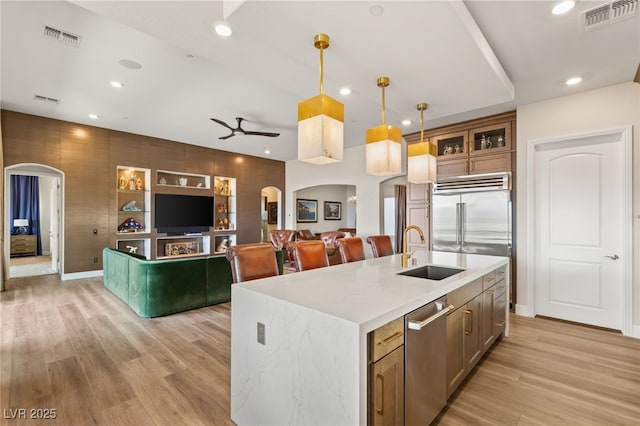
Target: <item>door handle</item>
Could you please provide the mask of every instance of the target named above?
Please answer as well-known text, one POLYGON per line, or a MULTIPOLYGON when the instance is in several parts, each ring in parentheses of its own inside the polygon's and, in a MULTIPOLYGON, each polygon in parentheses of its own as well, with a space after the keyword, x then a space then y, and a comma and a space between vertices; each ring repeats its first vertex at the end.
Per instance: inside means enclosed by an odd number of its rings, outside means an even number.
POLYGON ((379 388, 380 390, 380 401, 381 407, 376 409, 377 414, 382 415, 380 416, 384 415, 384 375, 377 373, 376 376, 376 380, 379 380, 380 384, 379 388))
POLYGON ((613 260, 615 260, 619 259, 619 256, 616 254, 612 255, 608 255, 602 256, 608 258, 609 258, 613 260))
POLYGON ((447 314, 454 309, 454 305, 449 305, 444 308, 437 313, 423 320, 419 321, 412 320, 408 321, 408 328, 414 330, 420 330, 427 325, 441 317, 447 314))

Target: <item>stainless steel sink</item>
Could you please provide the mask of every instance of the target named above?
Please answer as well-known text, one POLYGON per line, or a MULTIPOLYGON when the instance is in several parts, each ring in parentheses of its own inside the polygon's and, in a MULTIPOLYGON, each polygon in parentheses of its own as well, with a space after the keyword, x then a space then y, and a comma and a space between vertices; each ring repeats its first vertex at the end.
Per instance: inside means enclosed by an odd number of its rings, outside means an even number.
POLYGON ((462 272, 465 270, 461 269, 451 268, 437 266, 433 265, 428 265, 417 268, 398 273, 400 275, 402 275, 432 280, 441 280, 462 272))

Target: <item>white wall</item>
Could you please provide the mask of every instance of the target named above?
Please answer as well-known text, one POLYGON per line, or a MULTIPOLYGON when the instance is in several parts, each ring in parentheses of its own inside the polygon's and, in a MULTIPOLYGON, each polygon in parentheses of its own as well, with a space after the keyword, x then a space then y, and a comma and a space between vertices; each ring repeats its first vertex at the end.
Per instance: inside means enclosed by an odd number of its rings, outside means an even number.
MULTIPOLYGON (((342 162, 319 166, 295 160, 286 161, 286 189, 285 200, 286 210, 285 221, 287 229, 296 229, 298 225, 295 221, 295 201, 294 194, 302 189, 319 185, 354 185, 357 199, 356 207, 357 235, 364 238, 369 235, 375 235, 381 233, 381 211, 380 182, 390 178, 367 175, 365 164, 365 147, 363 141, 362 145, 345 149, 342 162)), ((403 142, 403 159, 405 155, 406 146, 403 142)), ((403 175, 406 166, 403 160, 403 175)), ((319 209, 323 206, 319 204, 319 209)))
POLYGON ((530 140, 571 135, 629 125, 633 125, 634 150, 633 167, 633 295, 633 313, 634 335, 640 338, 640 144, 640 83, 625 83, 594 90, 565 96, 519 107, 517 113, 517 230, 518 234, 517 299, 516 313, 531 314, 530 303, 528 299, 527 264, 527 249, 533 237, 527 235, 527 223, 534 218, 527 217, 527 148, 530 140))
POLYGON ((318 203, 317 223, 296 223, 296 229, 308 229, 315 233, 330 231, 334 231, 340 228, 347 227, 347 211, 348 207, 347 196, 348 189, 352 189, 348 192, 354 192, 355 188, 350 185, 321 185, 296 191, 295 198, 316 200, 318 203), (324 201, 341 202, 341 220, 324 220, 324 201))

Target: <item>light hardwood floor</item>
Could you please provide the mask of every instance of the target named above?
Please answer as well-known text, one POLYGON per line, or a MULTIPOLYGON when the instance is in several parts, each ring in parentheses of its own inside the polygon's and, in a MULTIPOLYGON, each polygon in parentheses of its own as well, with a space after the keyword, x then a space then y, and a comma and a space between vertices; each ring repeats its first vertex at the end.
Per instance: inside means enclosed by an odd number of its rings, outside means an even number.
MULTIPOLYGON (((103 287, 101 278, 61 282, 56 276, 10 279, 6 292, 0 293, 0 407, 2 424, 29 425, 222 425, 229 424, 230 303, 155 319, 141 319, 122 302, 103 287), (7 419, 21 407, 29 418, 31 409, 56 409, 56 420, 7 419)), ((512 317, 511 335, 493 348, 452 398, 448 407, 435 421, 442 425, 483 424, 499 425, 637 425, 640 419, 640 340, 626 338, 612 333, 544 319, 512 317)))

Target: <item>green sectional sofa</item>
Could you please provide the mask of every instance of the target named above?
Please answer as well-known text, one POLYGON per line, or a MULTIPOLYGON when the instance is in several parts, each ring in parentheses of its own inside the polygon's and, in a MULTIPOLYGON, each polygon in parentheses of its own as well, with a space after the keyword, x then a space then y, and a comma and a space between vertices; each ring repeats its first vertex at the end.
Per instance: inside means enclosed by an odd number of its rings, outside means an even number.
MULTIPOLYGON (((229 301, 231 297, 232 274, 229 263, 224 255, 154 260, 147 260, 140 256, 105 247, 103 251, 103 264, 104 286, 130 306, 141 317, 156 317, 203 307, 229 301)), ((279 267, 279 273, 282 274, 283 262, 283 252, 277 249, 276 254, 279 267)))

